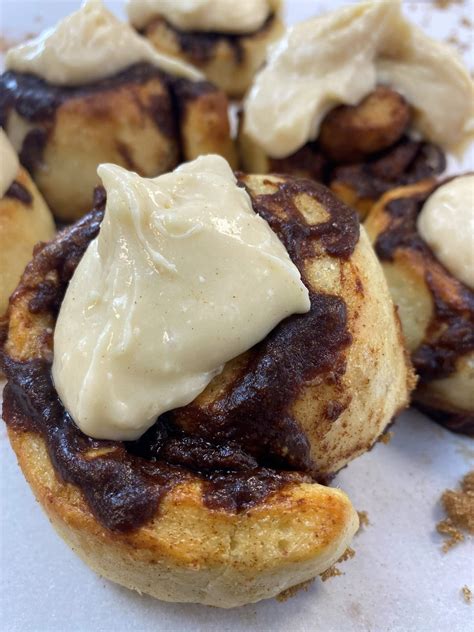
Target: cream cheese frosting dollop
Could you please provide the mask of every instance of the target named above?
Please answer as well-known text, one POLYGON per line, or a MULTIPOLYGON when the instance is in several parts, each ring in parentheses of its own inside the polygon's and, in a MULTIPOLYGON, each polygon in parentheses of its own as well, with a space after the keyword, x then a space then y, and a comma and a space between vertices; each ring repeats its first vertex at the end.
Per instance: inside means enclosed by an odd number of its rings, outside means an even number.
POLYGON ((158 0, 127 0, 127 10, 130 21, 136 28, 142 28, 157 16, 163 17, 177 28, 187 31, 212 31, 220 33, 250 33, 259 29, 264 23, 268 16, 278 8, 279 0, 158 0))
POLYGON ((474 290, 474 175, 458 176, 445 184, 437 188, 425 203, 418 217, 417 227, 421 236, 431 249, 437 258, 452 275, 470 288, 474 290))
POLYGON ((474 135, 474 89, 471 77, 454 51, 449 46, 431 39, 404 17, 399 0, 387 2, 365 2, 329 13, 294 26, 272 49, 267 64, 257 76, 245 103, 244 131, 273 158, 289 156, 308 142, 317 138, 321 122, 328 111, 340 104, 357 104, 379 84, 388 85, 403 95, 414 109, 416 129, 427 139, 445 148, 460 151, 474 135))
POLYGON ((2 198, 13 182, 18 173, 20 167, 18 157, 11 144, 7 136, 2 128, 0 128, 0 198, 2 198))
POLYGON ((87 0, 80 9, 62 20, 54 27, 45 31, 37 37, 11 49, 6 53, 5 64, 7 69, 39 76, 51 84, 73 86, 94 82, 113 75, 139 62, 147 62, 170 74, 195 80, 202 79, 202 74, 191 66, 157 51, 127 23, 121 21, 105 8, 100 0, 87 0))
POLYGON ((229 164, 221 156, 209 155, 181 166, 173 172, 149 180, 114 165, 101 165, 97 170, 107 192, 106 210, 99 234, 90 244, 72 277, 59 313, 54 336, 53 378, 61 400, 83 432, 99 439, 134 440, 145 432, 163 412, 190 403, 223 368, 224 363, 245 351, 261 340, 284 318, 294 313, 307 312, 310 306, 308 292, 286 250, 267 222, 254 212, 249 195, 238 185, 229 164))

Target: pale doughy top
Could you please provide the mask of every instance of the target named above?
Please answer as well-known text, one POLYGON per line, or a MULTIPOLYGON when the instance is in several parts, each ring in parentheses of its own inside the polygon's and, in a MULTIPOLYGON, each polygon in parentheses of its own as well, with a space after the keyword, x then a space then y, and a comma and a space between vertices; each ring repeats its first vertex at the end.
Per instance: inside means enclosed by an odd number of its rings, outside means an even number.
POLYGON ((264 23, 270 14, 278 8, 279 0, 127 0, 127 10, 131 23, 138 28, 143 28, 156 16, 162 16, 177 28, 187 31, 210 31, 222 33, 249 33, 258 30, 264 23))
POLYGON ((11 144, 7 136, 2 128, 0 128, 0 198, 2 198, 13 182, 18 173, 20 167, 18 157, 11 144))
POLYGON ((447 46, 426 36, 403 16, 399 0, 388 2, 366 2, 335 11, 299 24, 288 30, 286 35, 271 51, 267 65, 257 76, 245 104, 245 132, 272 157, 281 158, 292 154, 309 141, 317 138, 321 122, 329 110, 340 104, 357 104, 379 84, 385 84, 400 92, 415 109, 415 126, 425 138, 448 149, 460 150, 474 134, 474 88, 471 78, 454 51, 447 46))
POLYGON ((6 68, 14 71, 33 74, 42 78, 51 84, 62 85, 79 85, 96 81, 111 76, 139 62, 148 62, 170 74, 195 80, 202 79, 201 73, 189 65, 157 51, 128 24, 119 20, 105 8, 100 0, 87 0, 79 10, 62 20, 54 27, 45 31, 37 37, 8 51, 5 60, 6 68))
POLYGON ((474 290, 474 175, 459 176, 436 189, 425 203, 421 212, 418 217, 418 231, 423 239, 446 269, 456 278, 474 290))
POLYGON ((228 163, 222 157, 210 155, 183 165, 171 173, 148 180, 115 165, 100 165, 98 172, 107 191, 106 212, 98 237, 90 244, 69 284, 57 321, 54 338, 53 378, 60 397, 79 427, 87 434, 100 439, 132 440, 144 433, 161 413, 190 403, 222 369, 224 363, 245 351, 261 340, 283 319, 291 314, 305 312, 310 308, 308 292, 283 245, 264 220, 254 212, 249 195, 239 187, 228 163))

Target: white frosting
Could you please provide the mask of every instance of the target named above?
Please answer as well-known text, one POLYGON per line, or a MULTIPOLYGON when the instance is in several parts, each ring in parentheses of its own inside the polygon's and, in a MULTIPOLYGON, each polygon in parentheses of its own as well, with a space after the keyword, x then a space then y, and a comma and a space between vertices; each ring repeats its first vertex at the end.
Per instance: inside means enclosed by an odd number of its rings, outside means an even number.
POLYGON ((18 173, 20 167, 18 158, 7 136, 2 128, 0 128, 0 198, 2 198, 11 185, 18 173))
POLYGON ((53 378, 60 397, 80 428, 92 437, 119 440, 137 439, 162 412, 190 403, 222 369, 224 363, 250 348, 265 337, 280 321, 291 314, 309 310, 308 292, 282 244, 266 222, 254 212, 249 195, 238 186, 228 163, 222 157, 210 155, 183 165, 171 173, 148 180, 114 165, 100 165, 98 172, 107 191, 107 207, 99 235, 88 247, 70 283, 58 317, 54 338, 53 378))
POLYGON ((130 21, 136 28, 143 28, 155 17, 160 16, 164 18, 177 28, 187 31, 213 31, 221 33, 247 33, 256 31, 261 27, 271 12, 277 9, 280 0, 127 0, 127 10, 130 21))
POLYGON ((100 0, 87 0, 79 10, 62 20, 54 27, 43 32, 40 36, 9 50, 6 55, 6 68, 19 72, 28 73, 41 77, 51 84, 62 85, 79 85, 96 81, 113 75, 139 62, 148 62, 170 74, 184 77, 195 80, 202 78, 202 74, 191 66, 157 51, 129 25, 119 20, 105 8, 100 0))
POLYGON ((474 89, 472 80, 456 54, 449 47, 426 36, 403 16, 399 0, 388 2, 366 2, 345 8, 299 24, 289 30, 284 38, 271 51, 267 65, 257 76, 245 104, 245 132, 272 157, 281 158, 292 154, 307 142, 316 139, 324 116, 338 104, 357 104, 379 84, 389 85, 406 97, 415 110, 415 125, 425 138, 448 149, 460 149, 474 133, 474 89))
POLYGON ((438 259, 453 276, 474 290, 474 175, 459 176, 436 189, 425 203, 421 212, 418 217, 417 227, 422 238, 427 243, 438 259))

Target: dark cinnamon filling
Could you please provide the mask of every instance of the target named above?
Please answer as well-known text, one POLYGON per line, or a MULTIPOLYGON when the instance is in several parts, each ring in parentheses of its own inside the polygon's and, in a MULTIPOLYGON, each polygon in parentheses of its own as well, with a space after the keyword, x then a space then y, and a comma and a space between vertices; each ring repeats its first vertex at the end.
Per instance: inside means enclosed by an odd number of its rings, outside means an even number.
POLYGON ((17 200, 23 204, 29 206, 33 200, 31 195, 27 188, 17 181, 13 181, 13 182, 5 193, 5 197, 17 200))
MULTIPOLYGON (((203 501, 209 507, 238 512, 257 504, 291 481, 318 480, 317 463, 312 463, 307 437, 292 413, 292 405, 302 388, 317 376, 324 383, 336 383, 345 372, 345 351, 352 340, 347 325, 347 307, 340 297, 311 292, 311 310, 307 314, 291 316, 281 323, 251 351, 247 365, 225 391, 206 407, 194 403, 162 415, 151 429, 135 442, 98 441, 85 436, 76 426, 60 402, 51 379, 51 353, 45 353, 43 358, 18 363, 4 353, 3 367, 8 380, 4 395, 4 419, 13 429, 38 432, 45 441, 51 461, 61 479, 81 489, 93 513, 109 529, 124 531, 137 528, 155 515, 161 498, 177 483, 197 477, 203 482, 203 501)), ((292 179, 281 183, 275 193, 251 196, 255 210, 268 221, 286 247, 304 277, 305 263, 318 247, 333 257, 346 259, 352 254, 359 237, 358 218, 354 212, 336 199, 322 186, 310 181, 292 179), (329 213, 328 221, 309 226, 294 204, 294 197, 304 193, 316 199, 329 213)), ((103 213, 103 196, 95 210, 38 251, 32 264, 43 280, 35 288, 35 294, 29 305, 30 312, 57 315, 69 281, 87 246, 98 232, 103 213)), ((17 295, 32 288, 20 283, 17 295)), ((45 339, 45 346, 51 349, 51 340, 45 339)), ((245 187, 245 175, 240 181, 245 187)), ((314 423, 328 423, 322 419, 314 423)))
POLYGON ((292 155, 282 159, 270 159, 271 172, 303 174, 329 186, 333 183, 342 183, 350 187, 356 194, 358 198, 375 200, 396 186, 407 185, 442 173, 446 167, 446 159, 441 149, 431 143, 413 140, 404 135, 397 143, 383 151, 366 156, 363 162, 341 165, 329 159, 316 141, 308 143, 292 155))

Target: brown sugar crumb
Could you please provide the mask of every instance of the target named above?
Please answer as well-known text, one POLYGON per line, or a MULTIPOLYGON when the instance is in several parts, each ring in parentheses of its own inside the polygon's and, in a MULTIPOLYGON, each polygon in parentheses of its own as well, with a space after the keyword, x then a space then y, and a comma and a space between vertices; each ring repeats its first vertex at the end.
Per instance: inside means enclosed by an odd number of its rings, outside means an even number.
POLYGON ((378 442, 382 443, 386 445, 389 444, 393 437, 393 432, 389 431, 387 431, 379 437, 378 442))
POLYGON ((474 470, 466 475, 462 481, 460 490, 446 490, 441 497, 441 502, 447 516, 444 520, 437 524, 437 532, 447 537, 443 545, 442 549, 445 553, 454 546, 465 539, 464 532, 474 535, 474 470))
POLYGON ((438 533, 446 537, 446 538, 442 546, 442 550, 445 554, 447 552, 456 545, 461 542, 465 540, 463 533, 457 528, 453 524, 449 518, 439 522, 436 526, 438 533))
POLYGON ((439 9, 445 9, 449 8, 453 5, 459 5, 463 4, 463 0, 433 0, 433 4, 439 9))
POLYGON ((473 596, 472 592, 468 587, 466 584, 465 586, 463 586, 461 590, 464 600, 467 604, 471 604, 472 602, 473 596))
POLYGON ((360 531, 369 526, 370 524, 368 513, 367 511, 357 511, 359 519, 359 531, 360 531))
POLYGON ((456 527, 469 533, 474 535, 474 470, 465 476, 461 484, 461 491, 446 490, 443 494, 441 500, 446 513, 456 527))
POLYGON ((474 493, 474 470, 465 475, 461 484, 462 491, 468 494, 470 493, 474 493))
POLYGON ((314 577, 313 579, 308 580, 297 585, 289 588, 285 590, 276 596, 277 601, 284 602, 293 597, 302 590, 306 592, 314 581, 314 577))
POLYGON ((463 16, 460 21, 461 26, 468 28, 472 28, 473 24, 473 23, 467 16, 463 16))
POLYGON ((350 546, 346 550, 333 566, 330 567, 320 575, 321 580, 324 582, 333 577, 341 576, 345 574, 335 565, 341 563, 353 558, 356 554, 354 550, 350 546))
POLYGON ((337 563, 341 563, 353 558, 356 554, 355 550, 350 547, 348 547, 343 554, 338 560, 337 563))
POLYGON ((338 569, 335 565, 333 565, 320 575, 322 581, 324 582, 333 577, 344 575, 344 573, 338 569))

